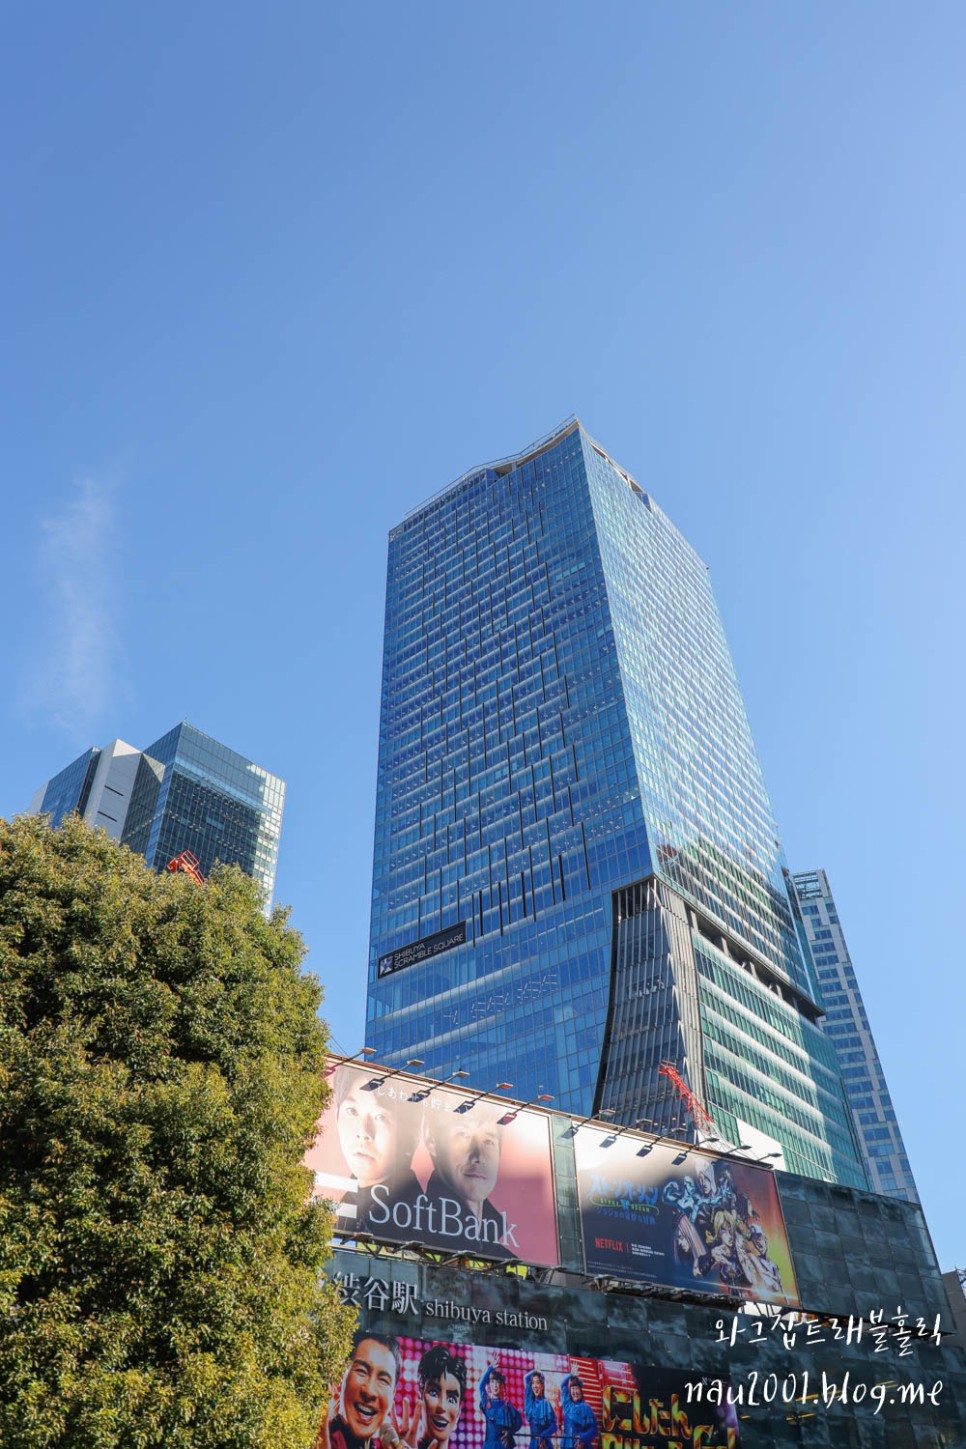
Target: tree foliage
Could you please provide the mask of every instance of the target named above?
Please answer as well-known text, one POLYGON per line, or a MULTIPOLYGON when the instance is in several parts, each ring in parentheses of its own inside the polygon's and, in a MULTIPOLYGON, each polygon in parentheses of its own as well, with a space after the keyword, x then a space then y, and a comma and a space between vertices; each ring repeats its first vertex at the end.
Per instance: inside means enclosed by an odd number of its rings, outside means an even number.
POLYGON ((351 1317, 320 1278, 332 1225, 326 1211, 307 1206, 308 1174, 299 1163, 324 1105, 325 1030, 316 1015, 321 993, 314 979, 300 974, 303 945, 280 911, 265 919, 254 883, 237 870, 219 870, 203 890, 186 876, 157 876, 135 855, 73 818, 55 832, 37 818, 0 823, 0 1443, 21 1448, 165 1445, 165 1449, 311 1445, 333 1379, 347 1351, 351 1317))

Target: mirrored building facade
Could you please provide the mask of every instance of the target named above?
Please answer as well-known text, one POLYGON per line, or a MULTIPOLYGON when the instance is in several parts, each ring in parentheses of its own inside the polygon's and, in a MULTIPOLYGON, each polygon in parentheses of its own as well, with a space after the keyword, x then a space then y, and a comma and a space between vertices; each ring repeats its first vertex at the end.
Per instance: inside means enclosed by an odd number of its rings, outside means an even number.
POLYGON ((367 1043, 390 1064, 418 1057, 436 1077, 466 1069, 481 1089, 506 1078, 521 1098, 549 1097, 563 1110, 666 1128, 675 1123, 682 1105, 658 1066, 670 1060, 709 1109, 721 1138, 739 1144, 752 1132, 779 1144, 789 1170, 861 1186, 866 1183, 833 1047, 821 1031, 818 986, 706 567, 647 492, 573 421, 519 456, 474 470, 414 511, 390 534, 372 908, 367 1043))
POLYGON ((820 981, 826 1012, 823 1029, 834 1045, 873 1191, 919 1203, 918 1194, 877 1049, 826 873, 819 870, 794 874, 794 880, 807 935, 820 981))
POLYGON ((54 827, 73 811, 142 855, 152 867, 159 870, 185 849, 195 855, 205 876, 217 862, 237 865, 260 884, 269 903, 274 889, 285 789, 284 782, 184 721, 142 752, 117 739, 103 749, 92 748, 40 788, 31 802, 31 812, 48 814, 54 827))

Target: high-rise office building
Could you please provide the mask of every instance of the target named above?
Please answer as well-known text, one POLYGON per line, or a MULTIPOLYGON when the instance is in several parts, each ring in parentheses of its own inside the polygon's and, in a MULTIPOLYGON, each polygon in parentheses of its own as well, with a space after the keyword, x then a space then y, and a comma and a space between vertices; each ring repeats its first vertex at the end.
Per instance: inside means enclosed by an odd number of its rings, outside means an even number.
POLYGON ((390 533, 373 879, 367 1043, 392 1065, 416 1057, 441 1078, 461 1067, 480 1088, 507 1078, 519 1098, 552 1097, 555 1106, 579 1114, 610 1111, 616 1121, 668 1126, 681 1108, 659 1066, 671 1059, 729 1142, 779 1142, 790 1170, 858 1185, 866 1184, 832 1042, 821 1032, 818 988, 706 566, 642 487, 573 421, 518 456, 471 471, 418 508, 390 533))
POLYGON ((206 875, 217 861, 238 865, 258 882, 270 903, 274 887, 285 789, 284 782, 184 721, 142 752, 117 739, 103 749, 91 748, 39 788, 31 802, 30 813, 48 813, 54 826, 73 811, 145 857, 149 865, 160 870, 180 851, 192 851, 206 875))
POLYGON ((797 873, 793 877, 808 938, 820 982, 826 1013, 823 1028, 834 1043, 872 1189, 876 1192, 919 1203, 916 1187, 834 900, 825 871, 797 873))

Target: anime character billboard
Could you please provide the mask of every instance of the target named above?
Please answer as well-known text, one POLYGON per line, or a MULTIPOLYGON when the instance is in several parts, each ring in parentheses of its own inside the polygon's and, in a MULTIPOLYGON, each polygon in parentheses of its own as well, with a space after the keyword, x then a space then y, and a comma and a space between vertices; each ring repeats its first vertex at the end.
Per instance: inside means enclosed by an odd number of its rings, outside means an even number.
POLYGON ((776 1183, 772 1173, 745 1163, 663 1145, 652 1145, 587 1126, 579 1131, 575 1143, 580 1208, 587 1270, 667 1286, 790 1306, 799 1306, 796 1282, 776 1183))
POLYGON ((332 1064, 333 1096, 316 1141, 304 1160, 313 1173, 313 1195, 333 1201, 337 1207, 336 1232, 347 1239, 362 1235, 394 1243, 416 1243, 462 1255, 501 1261, 516 1259, 538 1266, 558 1265, 557 1232, 549 1127, 545 1115, 395 1074, 335 1060, 332 1064))
POLYGON ((739 1449, 740 1433, 734 1405, 691 1401, 686 1384, 702 1382, 699 1375, 614 1361, 460 1343, 422 1341, 362 1329, 357 1330, 349 1360, 315 1442, 315 1449, 659 1449, 675 1444, 692 1449, 739 1449))

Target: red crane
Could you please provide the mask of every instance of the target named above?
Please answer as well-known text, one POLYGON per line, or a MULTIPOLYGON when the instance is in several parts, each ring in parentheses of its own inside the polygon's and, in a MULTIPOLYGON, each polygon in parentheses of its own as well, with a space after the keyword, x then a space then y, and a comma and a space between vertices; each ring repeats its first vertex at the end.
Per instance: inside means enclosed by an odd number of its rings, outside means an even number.
POLYGON ((715 1124, 701 1101, 683 1080, 673 1063, 665 1061, 658 1067, 658 1074, 668 1078, 693 1120, 700 1133, 707 1138, 719 1136, 715 1124))
POLYGON ((184 850, 170 860, 165 868, 172 873, 184 873, 188 875, 200 886, 204 886, 206 882, 197 857, 190 851, 184 850))

